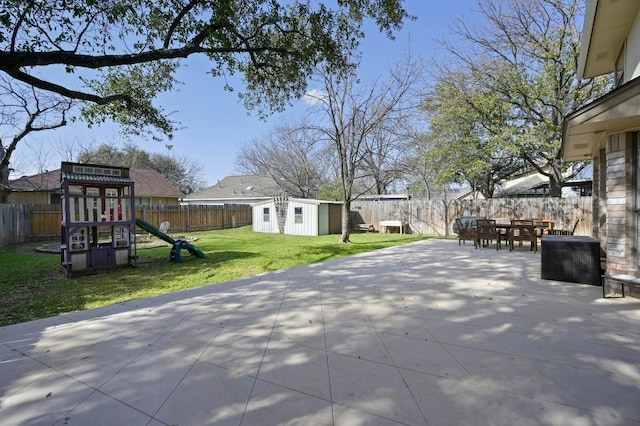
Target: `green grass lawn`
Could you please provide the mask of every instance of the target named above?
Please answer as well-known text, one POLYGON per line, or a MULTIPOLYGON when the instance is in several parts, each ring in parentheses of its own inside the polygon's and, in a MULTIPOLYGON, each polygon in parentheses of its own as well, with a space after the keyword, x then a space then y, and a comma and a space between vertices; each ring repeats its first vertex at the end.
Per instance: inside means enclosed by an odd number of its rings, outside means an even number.
POLYGON ((52 316, 67 312, 94 308, 130 300, 148 297, 259 274, 361 253, 420 240, 424 236, 412 235, 365 233, 351 235, 352 244, 339 244, 339 235, 308 237, 261 233, 254 233, 249 226, 236 229, 191 233, 187 236, 198 238, 193 244, 207 254, 207 258, 197 258, 188 254, 186 250, 182 251, 182 263, 169 263, 170 245, 138 251, 138 266, 100 274, 67 279, 64 270, 60 265, 60 255, 36 252, 35 248, 43 243, 0 248, 0 326, 52 316))

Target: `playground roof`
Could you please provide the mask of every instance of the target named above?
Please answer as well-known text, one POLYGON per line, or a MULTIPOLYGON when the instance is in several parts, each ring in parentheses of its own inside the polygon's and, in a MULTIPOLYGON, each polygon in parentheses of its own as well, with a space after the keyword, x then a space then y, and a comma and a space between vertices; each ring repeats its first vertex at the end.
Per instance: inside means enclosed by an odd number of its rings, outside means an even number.
POLYGON ((62 178, 75 183, 92 183, 115 184, 129 184, 133 183, 133 179, 129 177, 111 176, 97 175, 80 173, 76 173, 62 172, 62 178))

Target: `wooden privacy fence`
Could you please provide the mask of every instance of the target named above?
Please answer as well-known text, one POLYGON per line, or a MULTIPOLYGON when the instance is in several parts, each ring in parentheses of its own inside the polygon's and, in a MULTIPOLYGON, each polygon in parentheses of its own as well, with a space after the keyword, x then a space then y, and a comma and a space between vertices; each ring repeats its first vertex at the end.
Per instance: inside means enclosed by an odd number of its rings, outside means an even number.
POLYGON ((18 205, 0 204, 0 247, 11 244, 17 244, 25 242, 28 240, 30 234, 29 223, 29 210, 28 206, 18 205))
MULTIPOLYGON (((252 210, 250 205, 239 204, 235 205, 225 205, 175 206, 137 206, 136 211, 136 217, 145 220, 158 228, 162 222, 170 222, 170 232, 205 231, 252 225, 252 210)), ((62 217, 61 205, 16 205, 0 204, 0 246, 23 243, 32 240, 60 238, 62 217)))
POLYGON ((498 198, 482 200, 457 200, 453 201, 431 200, 365 201, 354 201, 351 205, 351 224, 372 224, 377 230, 381 220, 404 220, 412 232, 428 235, 451 235, 455 218, 462 216, 484 216, 488 218, 502 218, 506 219, 531 218, 549 219, 554 221, 554 228, 571 229, 579 219, 576 235, 592 235, 592 197, 575 197, 573 198, 498 198))
POLYGON ((144 207, 136 207, 136 217, 144 220, 158 227, 163 222, 170 222, 170 228, 171 232, 179 232, 201 231, 232 228, 252 224, 252 209, 250 205, 238 204, 224 204, 226 205, 176 206, 160 206, 156 208, 144 207))

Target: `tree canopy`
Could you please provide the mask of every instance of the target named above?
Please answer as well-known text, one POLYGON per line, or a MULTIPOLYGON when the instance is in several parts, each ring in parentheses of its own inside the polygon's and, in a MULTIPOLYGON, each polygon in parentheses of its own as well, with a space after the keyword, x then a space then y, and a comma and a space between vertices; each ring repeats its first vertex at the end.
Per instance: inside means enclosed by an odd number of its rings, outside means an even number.
POLYGON ((83 113, 90 122, 112 119, 136 133, 142 128, 152 128, 170 136, 175 126, 161 107, 153 105, 153 99, 159 92, 171 90, 175 83, 173 75, 179 60, 194 54, 205 54, 211 61, 209 72, 212 76, 242 74, 247 87, 243 95, 246 107, 259 107, 262 111, 279 110, 292 98, 304 95, 307 80, 316 65, 325 61, 335 68, 345 67, 347 55, 364 35, 362 24, 367 17, 373 19, 379 28, 390 36, 408 16, 400 0, 340 0, 332 9, 326 2, 304 1, 281 2, 276 0, 132 0, 125 2, 118 0, 7 0, 0 10, 0 72, 38 89, 90 103, 83 113), (59 74, 47 72, 51 66, 63 67, 67 75, 62 79, 59 74))
MULTIPOLYGON (((576 75, 580 38, 579 26, 584 13, 581 0, 486 0, 478 3, 479 10, 484 19, 484 24, 474 29, 459 19, 452 27, 453 35, 443 43, 449 58, 433 66, 435 79, 452 89, 458 102, 466 102, 465 111, 475 113, 482 133, 476 135, 482 142, 482 134, 488 130, 494 135, 493 144, 483 141, 485 152, 485 165, 508 152, 526 162, 529 167, 548 177, 550 184, 550 195, 559 196, 561 183, 573 176, 567 173, 568 166, 557 156, 561 147, 562 124, 565 117, 591 100, 608 91, 608 79, 604 77, 581 81, 576 75), (460 84, 460 76, 466 76, 470 84, 460 84), (501 123, 503 128, 497 132, 496 124, 501 123)), ((573 170, 575 175, 585 164, 576 164, 573 170)), ((435 86, 435 97, 443 87, 435 86)), ((475 152, 475 158, 483 154, 475 152)))
POLYGON ((276 0, 34 0, 5 0, 0 6, 0 83, 0 103, 13 108, 0 110, 0 203, 7 199, 11 156, 18 144, 34 131, 65 126, 69 120, 77 118, 76 106, 80 107, 81 116, 90 126, 108 121, 118 123, 126 136, 144 136, 156 139, 170 138, 180 126, 163 107, 153 103, 158 94, 173 90, 177 84, 175 72, 186 57, 203 54, 211 61, 207 72, 231 90, 227 76, 241 75, 244 87, 239 95, 247 108, 255 109, 262 115, 281 110, 293 99, 305 94, 308 79, 318 64, 325 63, 337 71, 348 66, 348 57, 364 36, 363 23, 372 19, 379 29, 390 37, 410 17, 403 6, 403 0, 340 0, 333 2, 298 0, 283 2, 276 0))
POLYGON ((517 132, 511 124, 511 105, 500 93, 484 87, 482 72, 452 73, 444 80, 437 83, 426 99, 425 108, 429 116, 430 134, 422 140, 429 143, 432 170, 437 170, 434 183, 460 183, 467 182, 473 190, 488 198, 492 197, 498 184, 523 169, 524 161, 519 155, 519 148, 513 140, 513 134, 517 132))

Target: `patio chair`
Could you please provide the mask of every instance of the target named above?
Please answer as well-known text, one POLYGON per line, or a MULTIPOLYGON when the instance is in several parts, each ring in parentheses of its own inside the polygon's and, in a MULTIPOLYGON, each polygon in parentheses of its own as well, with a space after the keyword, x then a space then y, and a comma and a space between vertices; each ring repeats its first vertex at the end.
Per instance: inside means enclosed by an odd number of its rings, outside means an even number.
POLYGON ((474 225, 468 221, 464 223, 461 218, 456 218, 454 225, 454 232, 458 234, 459 246, 461 242, 466 245, 466 240, 473 241, 475 244, 475 239, 476 229, 474 225))
POLYGON ((476 240, 475 247, 478 248, 478 246, 485 247, 489 245, 492 241, 496 241, 496 250, 500 249, 501 243, 501 235, 499 231, 496 227, 496 221, 489 219, 482 220, 476 220, 476 240))
POLYGON ((509 233, 509 247, 511 252, 514 248, 514 242, 518 241, 520 248, 523 241, 528 241, 530 244, 530 250, 536 252, 537 252, 537 245, 538 237, 535 225, 533 220, 511 220, 511 227, 509 233))
POLYGON ((551 229, 548 231, 549 235, 574 235, 575 231, 577 228, 579 221, 579 219, 578 219, 571 230, 555 229, 551 229))

